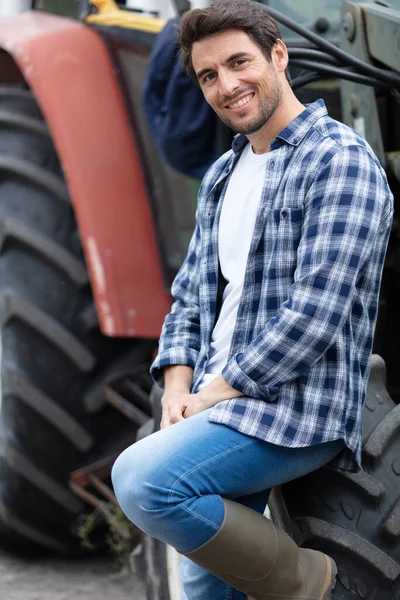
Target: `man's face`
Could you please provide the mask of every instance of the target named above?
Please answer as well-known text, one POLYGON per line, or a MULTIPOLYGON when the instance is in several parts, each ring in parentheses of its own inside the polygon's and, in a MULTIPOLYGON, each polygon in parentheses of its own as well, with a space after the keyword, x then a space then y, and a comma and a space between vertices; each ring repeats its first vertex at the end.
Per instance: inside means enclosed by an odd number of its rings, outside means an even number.
POLYGON ((278 71, 275 65, 273 52, 271 62, 268 61, 259 46, 244 32, 240 30, 226 30, 194 43, 192 49, 192 63, 206 100, 219 116, 230 128, 236 132, 248 135, 260 130, 267 122, 280 104, 282 96, 282 87, 278 71))

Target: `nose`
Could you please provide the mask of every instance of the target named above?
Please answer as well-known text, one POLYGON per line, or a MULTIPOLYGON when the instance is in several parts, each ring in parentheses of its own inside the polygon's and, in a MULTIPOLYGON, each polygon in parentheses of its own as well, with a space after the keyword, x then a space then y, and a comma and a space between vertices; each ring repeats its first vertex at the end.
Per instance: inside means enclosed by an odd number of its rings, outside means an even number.
POLYGON ((240 87, 240 83, 235 74, 231 71, 227 70, 224 70, 219 73, 219 83, 220 93, 222 98, 230 99, 240 87))

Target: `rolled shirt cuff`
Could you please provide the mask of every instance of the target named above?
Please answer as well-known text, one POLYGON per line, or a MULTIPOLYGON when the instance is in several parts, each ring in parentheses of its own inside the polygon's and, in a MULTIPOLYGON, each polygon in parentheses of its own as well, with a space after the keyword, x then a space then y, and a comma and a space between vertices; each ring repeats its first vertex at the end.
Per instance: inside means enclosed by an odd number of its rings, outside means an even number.
POLYGON ((154 382, 161 387, 164 388, 164 368, 168 366, 179 365, 188 366, 194 369, 196 364, 199 353, 196 350, 184 347, 176 347, 170 349, 161 351, 157 356, 150 368, 150 374, 154 382))

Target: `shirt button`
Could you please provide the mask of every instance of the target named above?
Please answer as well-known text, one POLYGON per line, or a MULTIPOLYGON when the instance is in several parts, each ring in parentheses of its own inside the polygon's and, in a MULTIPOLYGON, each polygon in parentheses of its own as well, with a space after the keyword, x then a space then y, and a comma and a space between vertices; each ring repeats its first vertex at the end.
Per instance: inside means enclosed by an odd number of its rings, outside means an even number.
POLYGON ((286 218, 288 214, 286 210, 282 210, 281 214, 282 216, 282 217, 286 218))
POLYGON ((271 161, 270 166, 271 169, 274 169, 275 165, 275 161, 271 161))

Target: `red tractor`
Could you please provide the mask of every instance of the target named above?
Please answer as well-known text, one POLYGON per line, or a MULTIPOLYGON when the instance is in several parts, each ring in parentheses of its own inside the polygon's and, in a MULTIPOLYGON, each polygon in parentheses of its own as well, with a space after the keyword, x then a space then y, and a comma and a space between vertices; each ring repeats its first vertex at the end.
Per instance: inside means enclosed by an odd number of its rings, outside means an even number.
MULTIPOLYGON (((32 9, 0 18, 0 321, 1 325, 0 512, 0 544, 21 551, 49 550, 67 554, 81 552, 77 519, 103 496, 113 500, 107 484, 113 457, 138 437, 153 432, 161 407, 148 375, 163 320, 171 302, 169 286, 184 257, 193 226, 198 182, 170 167, 152 140, 142 107, 142 87, 152 46, 166 19, 187 8, 187 2, 129 0, 118 5, 112 0, 4 2, 5 9, 32 9)), ((364 471, 356 475, 333 473, 325 469, 275 490, 269 506, 273 516, 298 542, 331 552, 339 564, 339 583, 333 596, 338 600, 363 599, 400 600, 400 375, 398 368, 399 295, 398 221, 396 211, 384 275, 369 387, 364 412, 364 471)), ((400 175, 400 52, 400 13, 381 2, 373 4, 285 1, 263 2, 280 23, 290 52, 294 85, 303 103, 323 96, 331 115, 358 129, 367 138, 386 169, 395 197, 399 197, 400 175)), ((174 552, 145 537, 142 567, 146 575, 149 599, 179 599, 174 552)), ((92 539, 96 548, 105 541, 101 519, 92 539)))

